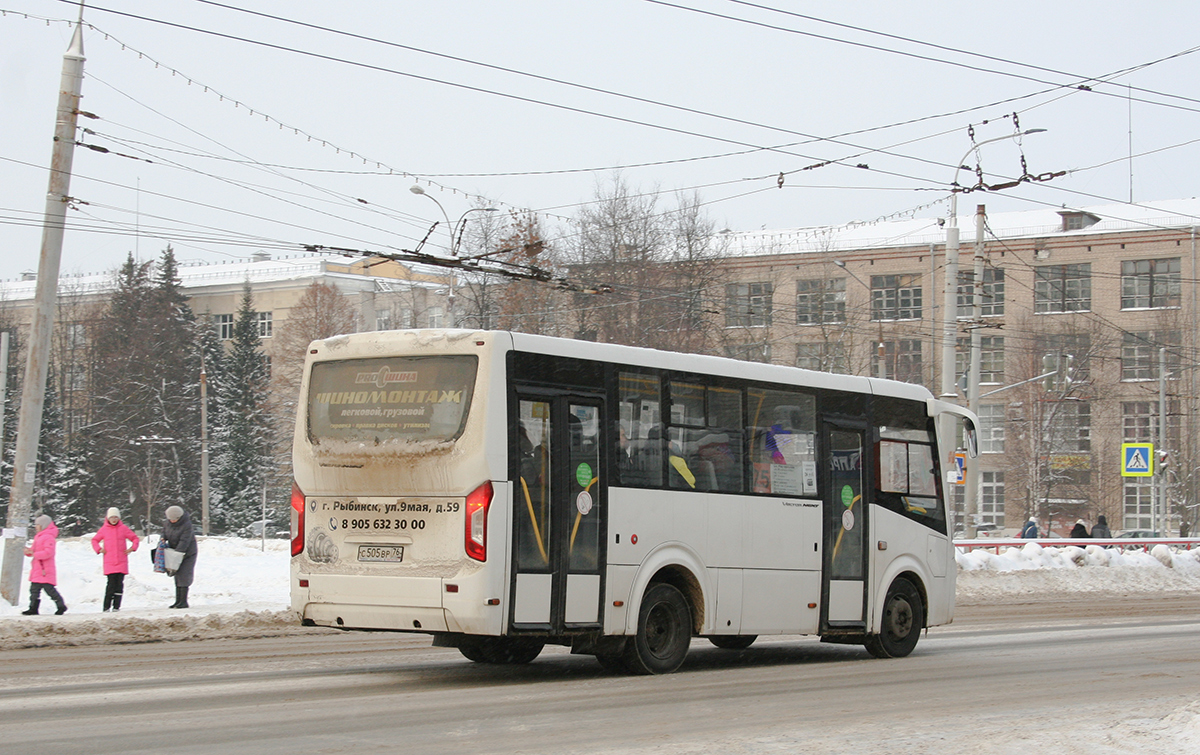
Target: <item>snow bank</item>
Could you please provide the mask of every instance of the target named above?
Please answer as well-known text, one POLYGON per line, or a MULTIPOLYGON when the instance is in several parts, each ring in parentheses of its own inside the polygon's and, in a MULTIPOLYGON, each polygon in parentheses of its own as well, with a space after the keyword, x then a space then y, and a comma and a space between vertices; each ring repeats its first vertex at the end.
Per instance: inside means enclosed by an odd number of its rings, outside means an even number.
POLYGON ((958 566, 957 599, 961 604, 1015 597, 1064 593, 1084 593, 1100 595, 1115 595, 1151 592, 1192 592, 1200 590, 1200 550, 1184 551, 1157 544, 1150 552, 1101 547, 1097 545, 1056 547, 1043 547, 1034 541, 1019 547, 1003 548, 999 554, 983 549, 956 552, 958 566))
POLYGON ((189 592, 189 609, 166 609, 174 600, 174 580, 153 570, 149 555, 157 536, 130 555, 130 572, 126 577, 121 611, 114 613, 100 612, 106 584, 101 557, 92 550, 89 537, 59 539, 57 549, 58 588, 69 608, 64 616, 53 616, 54 604, 43 595, 39 617, 20 615, 28 605, 28 557, 25 562, 18 607, 0 598, 0 649, 34 646, 98 644, 226 637, 271 636, 300 630, 298 619, 291 611, 288 587, 290 550, 287 540, 266 540, 265 546, 258 540, 218 537, 200 538, 194 583, 189 592))

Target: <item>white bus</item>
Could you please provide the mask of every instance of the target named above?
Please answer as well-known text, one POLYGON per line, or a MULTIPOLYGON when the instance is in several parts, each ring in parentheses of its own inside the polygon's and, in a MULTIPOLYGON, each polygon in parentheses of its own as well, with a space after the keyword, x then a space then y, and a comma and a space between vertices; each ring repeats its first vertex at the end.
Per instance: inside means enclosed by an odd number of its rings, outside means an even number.
POLYGON ((758 635, 818 634, 823 641, 864 644, 875 657, 900 657, 912 652, 922 628, 952 621, 956 568, 949 533, 943 470, 954 438, 936 437, 939 415, 955 414, 973 438, 973 416, 911 384, 718 358, 506 332, 447 330, 365 332, 315 341, 309 349, 293 443, 291 605, 305 623, 349 629, 432 633, 435 645, 456 647, 473 662, 529 663, 548 642, 596 656, 603 665, 636 673, 669 673, 681 665, 695 636, 724 648, 747 648, 758 635))

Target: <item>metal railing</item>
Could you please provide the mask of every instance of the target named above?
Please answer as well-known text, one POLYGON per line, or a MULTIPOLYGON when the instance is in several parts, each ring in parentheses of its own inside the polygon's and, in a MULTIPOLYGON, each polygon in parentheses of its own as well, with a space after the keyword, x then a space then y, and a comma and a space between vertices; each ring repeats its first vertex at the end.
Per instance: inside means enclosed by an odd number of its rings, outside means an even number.
POLYGON ((982 549, 990 549, 999 554, 1002 548, 1021 547, 1028 543, 1035 542, 1044 547, 1061 547, 1074 546, 1085 548, 1089 545, 1098 545, 1104 547, 1117 547, 1126 550, 1137 549, 1148 551, 1156 545, 1163 544, 1177 549, 1190 550, 1200 547, 1200 538, 1189 538, 1166 538, 1039 538, 1030 539, 1014 538, 954 539, 954 547, 968 551, 982 549))

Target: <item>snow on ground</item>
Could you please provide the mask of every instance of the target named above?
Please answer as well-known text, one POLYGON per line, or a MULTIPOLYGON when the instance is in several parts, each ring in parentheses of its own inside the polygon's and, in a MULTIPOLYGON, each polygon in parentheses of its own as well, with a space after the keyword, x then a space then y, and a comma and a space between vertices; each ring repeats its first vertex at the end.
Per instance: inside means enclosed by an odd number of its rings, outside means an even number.
POLYGON ((28 606, 28 572, 30 560, 26 557, 19 603, 16 607, 0 598, 0 649, 33 646, 95 644, 229 637, 259 637, 299 631, 298 620, 290 610, 289 587, 289 542, 285 540, 260 540, 219 537, 200 538, 194 582, 189 592, 189 609, 167 609, 175 598, 174 579, 153 570, 149 555, 158 537, 152 537, 150 545, 143 541, 129 559, 130 572, 125 579, 123 603, 118 613, 101 612, 106 583, 101 556, 93 552, 89 537, 58 539, 56 556, 58 587, 69 609, 65 615, 54 616, 55 604, 43 594, 38 617, 20 615, 28 606))
MULTIPOLYGON (((43 596, 40 617, 19 615, 28 605, 28 582, 22 579, 20 604, 14 607, 0 598, 0 649, 35 646, 96 644, 231 637, 261 637, 305 631, 291 611, 289 597, 289 543, 285 540, 266 540, 265 549, 259 540, 221 537, 201 538, 195 581, 189 594, 190 609, 166 609, 174 600, 174 579, 153 571, 146 542, 131 556, 122 608, 117 614, 100 612, 106 581, 100 556, 91 551, 90 538, 60 538, 57 553, 58 587, 70 609, 64 616, 53 616, 54 604, 43 596)), ((991 550, 958 550, 958 602, 965 604, 1065 593, 1122 594, 1142 592, 1194 592, 1200 589, 1200 549, 1185 552, 1158 545, 1149 552, 1094 546, 1043 547, 1033 541, 1020 548, 1001 548, 999 555, 991 550)))

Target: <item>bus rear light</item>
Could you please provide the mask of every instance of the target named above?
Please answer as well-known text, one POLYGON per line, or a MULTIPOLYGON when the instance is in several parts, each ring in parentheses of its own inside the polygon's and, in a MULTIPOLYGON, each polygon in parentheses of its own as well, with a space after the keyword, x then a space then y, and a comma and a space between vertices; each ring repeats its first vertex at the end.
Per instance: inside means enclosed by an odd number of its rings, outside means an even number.
POLYGON ((291 554, 294 558, 303 552, 304 544, 305 502, 305 496, 294 480, 291 496, 291 507, 290 518, 291 528, 290 532, 291 538, 291 554))
POLYGON ((493 488, 490 481, 486 481, 466 496, 465 517, 465 549, 468 556, 477 561, 486 561, 487 549, 487 514, 493 495, 493 488))

